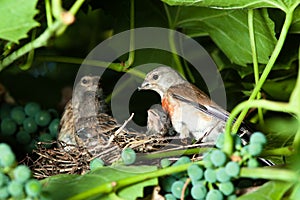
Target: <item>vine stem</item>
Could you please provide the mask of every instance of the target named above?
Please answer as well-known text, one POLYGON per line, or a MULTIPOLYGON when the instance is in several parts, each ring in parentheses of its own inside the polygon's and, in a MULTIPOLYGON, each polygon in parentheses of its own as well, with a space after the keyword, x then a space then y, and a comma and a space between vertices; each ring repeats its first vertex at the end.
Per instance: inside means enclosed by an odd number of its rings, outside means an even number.
POLYGON ((255 178, 259 178, 271 180, 279 180, 289 182, 294 182, 299 181, 299 177, 297 173, 291 170, 280 169, 270 168, 242 168, 240 172, 240 177, 255 178))
MULTIPOLYGON (((280 35, 276 45, 271 56, 269 61, 266 66, 259 80, 254 88, 252 93, 250 96, 248 101, 255 99, 255 98, 260 90, 271 70, 282 48, 288 32, 288 30, 292 22, 293 17, 293 13, 296 7, 292 7, 290 10, 286 11, 286 15, 284 23, 282 27, 280 35)), ((245 108, 241 113, 234 124, 232 130, 233 133, 236 133, 238 131, 238 127, 240 126, 247 113, 249 108, 245 108)), ((225 129, 228 131, 227 134, 230 134, 230 127, 232 122, 228 121, 226 125, 227 128, 225 129)), ((257 108, 257 105, 253 106, 257 108)), ((230 149, 229 152, 231 153, 230 149)))
POLYGON ((195 162, 184 164, 177 166, 168 167, 163 169, 151 171, 151 172, 144 173, 140 175, 126 178, 122 179, 118 181, 108 182, 79 194, 74 196, 70 198, 70 200, 74 200, 85 199, 94 196, 94 195, 105 194, 109 193, 114 192, 126 186, 134 184, 140 182, 148 180, 162 176, 168 175, 179 172, 184 171, 186 171, 189 166, 193 164, 199 164, 203 165, 203 161, 197 161, 199 162, 195 162))
MULTIPOLYGON (((47 45, 48 40, 59 30, 61 30, 68 26, 70 24, 65 24, 60 20, 56 20, 53 24, 46 29, 40 36, 33 41, 29 43, 28 43, 19 49, 15 51, 5 58, 4 58, 2 62, 0 62, 0 72, 6 67, 13 63, 16 60, 29 52, 34 49, 42 47, 47 45)), ((83 4, 84 0, 77 0, 70 9, 69 12, 73 15, 75 15, 78 11, 82 4, 83 4)))
MULTIPOLYGON (((256 46, 255 37, 255 33, 253 21, 254 11, 253 9, 249 9, 248 12, 248 22, 249 30, 250 44, 252 52, 253 69, 254 73, 255 84, 257 84, 259 80, 259 75, 258 62, 256 46)), ((259 123, 262 124, 263 122, 263 111, 260 107, 258 110, 258 115, 259 123)), ((255 99, 259 99, 261 98, 261 94, 259 91, 255 99)))

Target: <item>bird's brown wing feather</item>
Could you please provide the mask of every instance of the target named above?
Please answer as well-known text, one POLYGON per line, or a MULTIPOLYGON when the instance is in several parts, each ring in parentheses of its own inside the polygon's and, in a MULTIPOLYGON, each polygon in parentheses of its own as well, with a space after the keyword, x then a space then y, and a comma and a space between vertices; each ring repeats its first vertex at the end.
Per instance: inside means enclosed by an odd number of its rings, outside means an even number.
POLYGON ((229 117, 229 113, 220 107, 214 102, 203 92, 193 85, 188 83, 183 83, 185 84, 180 84, 173 86, 168 89, 168 95, 170 95, 174 98, 183 102, 187 103, 191 105, 197 109, 211 116, 213 116, 217 118, 222 121, 226 121, 229 117))

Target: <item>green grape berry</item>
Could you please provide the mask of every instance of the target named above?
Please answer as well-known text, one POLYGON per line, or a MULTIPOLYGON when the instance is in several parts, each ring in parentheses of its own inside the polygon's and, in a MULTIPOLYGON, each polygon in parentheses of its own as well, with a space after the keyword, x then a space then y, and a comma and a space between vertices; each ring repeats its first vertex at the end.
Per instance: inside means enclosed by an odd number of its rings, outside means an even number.
POLYGON ((129 165, 134 163, 136 159, 136 154, 133 149, 129 148, 126 148, 122 151, 121 156, 121 157, 125 165, 129 165))
POLYGON ((226 154, 222 151, 218 149, 214 150, 211 153, 210 157, 213 164, 213 165, 217 167, 222 166, 225 164, 226 160, 226 154))
POLYGON ((267 140, 264 134, 260 132, 255 132, 251 135, 250 139, 250 143, 252 144, 259 143, 263 145, 264 144, 268 141, 267 140))
POLYGON ((193 187, 191 189, 191 196, 195 199, 204 199, 207 193, 207 191, 206 187, 202 184, 196 184, 198 185, 193 185, 193 187))
POLYGON ((238 197, 234 194, 233 194, 229 196, 228 195, 227 200, 236 200, 237 198, 238 197))
POLYGON ((262 151, 263 149, 263 147, 261 143, 250 143, 248 146, 248 150, 250 155, 255 156, 259 155, 262 151))
POLYGON ((12 109, 10 115, 11 118, 19 125, 21 125, 23 122, 26 116, 23 108, 21 107, 22 108, 18 107, 16 107, 12 109))
POLYGON ((42 127, 46 126, 50 123, 51 119, 51 115, 49 114, 50 113, 44 110, 40 110, 42 111, 37 112, 34 118, 37 125, 42 126, 42 127))
POLYGON ((213 166, 213 164, 211 160, 211 155, 209 153, 205 153, 204 155, 203 153, 203 160, 205 168, 212 168, 213 166))
POLYGON ((205 180, 211 183, 215 183, 217 179, 216 176, 216 171, 214 169, 208 168, 207 168, 204 173, 204 176, 205 180))
MULTIPOLYGON (((2 172, 0 170, 0 188, 4 185, 6 184, 6 179, 7 179, 6 175, 2 172)), ((1 198, 0 197, 0 199, 1 199, 1 198)))
POLYGON ((56 118, 52 120, 49 126, 49 130, 51 135, 54 137, 52 138, 56 138, 57 136, 60 123, 60 119, 56 118))
POLYGON ((234 177, 238 176, 238 175, 240 172, 240 165, 236 162, 231 161, 227 163, 225 167, 226 172, 229 176, 234 177))
POLYGON ((182 181, 176 181, 172 184, 171 191, 172 193, 176 198, 180 198, 181 196, 182 191, 184 186, 184 182, 182 181))
POLYGON ((15 156, 10 147, 10 146, 5 143, 0 143, 0 166, 7 167, 9 167, 13 165, 16 160, 15 156))
POLYGON ((216 177, 219 182, 225 182, 229 181, 231 177, 228 175, 224 167, 221 167, 217 169, 216 173, 216 177))
POLYGON ((169 159, 165 158, 161 160, 160 163, 161 167, 164 168, 165 168, 171 165, 171 163, 169 159))
POLYGON ((164 194, 165 200, 176 200, 177 198, 171 194, 166 194, 165 196, 164 194))
POLYGON ((37 114, 35 113, 38 113, 41 109, 40 105, 34 102, 29 102, 31 103, 27 103, 24 108, 25 112, 28 116, 33 117, 37 114))
POLYGON ((31 176, 31 172, 29 168, 27 166, 23 165, 18 165, 13 171, 14 177, 17 182, 22 183, 26 182, 31 176))
POLYGON ((38 197, 40 194, 42 189, 42 185, 41 184, 38 180, 32 179, 28 181, 25 185, 25 190, 27 195, 33 197, 38 197))
POLYGON ((225 134, 224 133, 220 133, 222 134, 219 134, 217 139, 216 142, 216 147, 220 149, 222 149, 224 145, 225 138, 225 134))
POLYGON ((201 167, 199 165, 193 164, 194 165, 190 165, 187 170, 188 176, 193 180, 200 180, 203 176, 203 171, 201 167))
POLYGON ((223 200, 223 196, 221 192, 219 190, 213 189, 211 190, 207 193, 206 200, 223 200))
POLYGON ((173 165, 174 166, 178 166, 184 164, 190 163, 191 162, 190 158, 186 156, 183 156, 179 158, 173 165))
POLYGON ((104 166, 104 161, 100 158, 97 158, 93 159, 90 163, 90 170, 92 171, 96 169, 100 168, 104 166))
POLYGON ((172 185, 176 180, 177 179, 173 176, 169 176, 165 177, 160 180, 161 182, 162 189, 166 192, 171 192, 171 189, 172 185))
POLYGON ((20 183, 14 180, 13 180, 9 183, 8 188, 8 192, 12 195, 10 196, 17 197, 18 197, 18 198, 22 196, 23 194, 23 185, 20 183))
POLYGON ((8 198, 10 195, 8 189, 8 187, 0 187, 0 199, 8 199, 8 198))
POLYGON ((219 184, 219 186, 218 186, 220 191, 226 196, 227 196, 233 193, 234 191, 234 184, 233 186, 232 182, 228 181, 229 182, 224 182, 219 184))
POLYGON ((9 118, 6 118, 2 120, 1 125, 1 131, 2 135, 7 136, 13 135, 16 132, 17 128, 17 124, 13 120, 9 118))
POLYGON ((258 162, 255 158, 249 158, 248 162, 247 160, 247 165, 249 168, 253 168, 258 167, 259 163, 258 162))
POLYGON ((38 128, 36 123, 34 119, 31 117, 27 118, 23 121, 23 126, 24 130, 28 132, 29 133, 34 133, 36 132, 38 128))
POLYGON ((29 144, 31 140, 31 136, 30 135, 27 131, 23 130, 21 130, 16 134, 16 138, 18 142, 18 143, 23 144, 29 144))
POLYGON ((242 148, 242 142, 241 138, 237 135, 235 135, 235 148, 239 150, 242 148))

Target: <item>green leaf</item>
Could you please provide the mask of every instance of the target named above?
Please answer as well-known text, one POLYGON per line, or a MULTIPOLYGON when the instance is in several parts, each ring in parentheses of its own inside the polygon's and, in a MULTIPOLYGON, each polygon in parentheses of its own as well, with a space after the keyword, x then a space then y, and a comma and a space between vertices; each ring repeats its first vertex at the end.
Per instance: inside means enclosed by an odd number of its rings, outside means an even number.
MULTIPOLYGON (((252 53, 250 45, 250 40, 248 26, 248 15, 247 10, 220 10, 198 7, 180 7, 171 18, 175 19, 173 23, 177 27, 183 28, 183 31, 188 33, 190 32, 197 36, 196 31, 199 30, 199 35, 203 35, 204 31, 208 33, 211 38, 229 59, 233 63, 243 66, 252 63, 252 53)), ((270 19, 266 10, 254 10, 254 25, 256 45, 258 58, 258 62, 262 64, 266 64, 276 44, 277 40, 275 36, 273 21, 270 19)), ((171 10, 177 8, 170 8, 171 10)))
POLYGON ((170 5, 174 5, 195 6, 209 7, 216 8, 236 9, 253 8, 261 8, 265 7, 278 8, 284 10, 285 10, 286 6, 284 2, 284 0, 241 0, 238 1, 234 0, 225 0, 227 1, 221 0, 171 0, 161 0, 164 2, 170 5))
POLYGON ((289 182, 277 181, 271 181, 266 183, 257 190, 253 191, 255 192, 248 193, 238 198, 238 200, 251 200, 255 199, 266 200, 281 200, 283 196, 290 188, 293 184, 289 182))
POLYGON ((298 33, 299 35, 300 31, 300 7, 297 7, 294 12, 293 17, 293 19, 290 30, 288 31, 291 33, 298 33))
MULTIPOLYGON (((117 181, 131 177, 143 175, 144 173, 156 170, 157 168, 153 166, 127 166, 129 167, 121 166, 114 167, 104 167, 87 174, 83 175, 59 175, 50 177, 42 181, 45 185, 44 189, 43 191, 48 193, 52 199, 66 199, 82 193, 84 192, 89 193, 89 190, 100 187, 101 185, 115 181, 117 181)), ((149 179, 120 189, 117 193, 118 196, 124 199, 135 199, 139 197, 143 197, 143 188, 147 186, 158 185, 158 179, 149 179)), ((113 195, 113 192, 109 193, 110 194, 99 193, 96 195, 92 195, 89 199, 99 199, 100 196, 102 200, 103 199, 111 199, 111 195, 113 195)))
POLYGON ((27 37, 27 32, 40 24, 33 19, 38 12, 35 8, 38 0, 17 0, 13 1, 9 0, 1 0, 0 5, 0 38, 6 40, 18 43, 19 40, 27 37))

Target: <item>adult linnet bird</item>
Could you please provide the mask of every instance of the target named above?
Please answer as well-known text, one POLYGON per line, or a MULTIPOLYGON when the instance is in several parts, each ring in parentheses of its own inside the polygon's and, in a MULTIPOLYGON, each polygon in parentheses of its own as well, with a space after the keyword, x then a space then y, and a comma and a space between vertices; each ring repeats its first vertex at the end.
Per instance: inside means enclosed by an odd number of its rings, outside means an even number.
MULTIPOLYGON (((226 121, 228 119, 229 113, 214 102, 203 92, 195 86, 186 80, 178 73, 170 67, 162 66, 150 71, 146 76, 144 81, 139 89, 142 90, 152 90, 157 92, 160 96, 163 109, 167 112, 171 120, 172 125, 176 132, 180 133, 180 138, 192 137, 197 140, 203 142, 215 142, 219 134, 225 131, 224 130, 226 121)), ((240 135, 246 136, 248 137, 251 133, 247 128, 243 127, 240 130, 240 135)))

